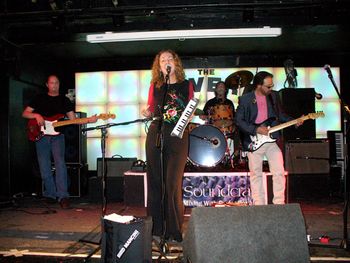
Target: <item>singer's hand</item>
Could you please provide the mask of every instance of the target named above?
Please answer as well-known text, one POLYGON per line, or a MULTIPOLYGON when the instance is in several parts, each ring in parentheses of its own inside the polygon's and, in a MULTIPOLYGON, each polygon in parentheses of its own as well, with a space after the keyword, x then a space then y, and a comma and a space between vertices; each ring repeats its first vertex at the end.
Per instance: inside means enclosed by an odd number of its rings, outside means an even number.
POLYGON ((149 109, 150 105, 149 104, 146 108, 141 111, 141 114, 145 117, 147 118, 152 117, 152 113, 149 109))

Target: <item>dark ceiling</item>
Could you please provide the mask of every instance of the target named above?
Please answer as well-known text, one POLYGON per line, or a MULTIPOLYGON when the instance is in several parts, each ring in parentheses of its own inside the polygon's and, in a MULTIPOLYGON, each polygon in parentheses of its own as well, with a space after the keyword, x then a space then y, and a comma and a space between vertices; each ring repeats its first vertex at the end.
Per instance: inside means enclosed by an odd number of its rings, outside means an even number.
POLYGON ((9 0, 1 2, 0 10, 2 58, 6 58, 21 52, 26 52, 50 59, 73 61, 79 61, 100 59, 151 57, 161 49, 170 48, 185 56, 229 56, 243 54, 315 54, 326 53, 349 54, 350 48, 350 40, 347 26, 350 13, 350 9, 345 0, 320 1, 212 1, 208 0, 186 1, 169 1, 103 0, 97 1, 77 0, 9 0), (282 36, 275 38, 215 39, 178 41, 178 40, 92 44, 85 41, 87 33, 111 31, 116 32, 180 29, 256 27, 263 26, 282 27, 282 36))

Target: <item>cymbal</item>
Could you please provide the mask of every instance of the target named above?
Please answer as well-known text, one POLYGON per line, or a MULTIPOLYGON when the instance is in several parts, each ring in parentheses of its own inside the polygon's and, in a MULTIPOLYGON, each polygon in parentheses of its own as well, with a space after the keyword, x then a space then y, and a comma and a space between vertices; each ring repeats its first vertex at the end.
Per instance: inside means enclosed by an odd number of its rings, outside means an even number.
POLYGON ((242 71, 238 71, 231 74, 225 79, 225 84, 228 89, 238 89, 238 87, 244 87, 248 85, 253 79, 253 73, 249 72, 251 71, 244 70, 240 70, 242 71))
POLYGON ((197 116, 201 115, 205 115, 203 110, 201 110, 197 108, 198 109, 195 109, 194 115, 197 116))

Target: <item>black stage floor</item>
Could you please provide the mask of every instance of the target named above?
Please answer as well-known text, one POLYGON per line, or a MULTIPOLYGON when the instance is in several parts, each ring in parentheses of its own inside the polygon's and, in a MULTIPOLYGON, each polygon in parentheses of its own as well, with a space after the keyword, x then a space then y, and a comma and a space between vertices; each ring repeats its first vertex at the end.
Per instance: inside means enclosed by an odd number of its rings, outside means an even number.
MULTIPOLYGON (((1 202, 0 225, 0 262, 84 262, 87 255, 99 246, 86 242, 81 242, 81 240, 98 242, 100 238, 100 227, 102 211, 102 202, 92 202, 87 198, 72 198, 71 209, 61 209, 58 204, 48 205, 35 196, 20 195, 6 202, 1 202)), ((312 238, 309 243, 310 257, 310 262, 350 262, 350 253, 340 245, 343 240, 343 213, 344 203, 342 198, 336 197, 329 197, 320 199, 302 199, 292 201, 300 204, 306 224, 307 233, 312 238), (329 237, 328 243, 321 243, 321 236, 329 237)), ((143 207, 134 207, 126 206, 121 202, 112 202, 107 204, 106 214, 116 213, 123 215, 132 215, 136 217, 145 217, 147 210, 143 207)), ((181 243, 169 243, 170 251, 167 259, 160 259, 157 247, 153 245, 153 262, 183 262, 181 243)), ((100 262, 100 250, 92 256, 90 262, 100 262)), ((184 228, 186 229, 192 209, 187 208, 184 228)))

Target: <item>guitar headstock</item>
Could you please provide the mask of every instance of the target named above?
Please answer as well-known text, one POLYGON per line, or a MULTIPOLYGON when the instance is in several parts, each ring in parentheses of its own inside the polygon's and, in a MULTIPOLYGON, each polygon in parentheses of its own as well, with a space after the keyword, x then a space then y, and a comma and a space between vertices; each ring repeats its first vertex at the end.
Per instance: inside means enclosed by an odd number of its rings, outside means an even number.
POLYGON ((111 119, 115 119, 116 115, 114 114, 109 113, 107 114, 100 114, 96 117, 99 119, 106 120, 111 119))
POLYGON ((323 118, 325 115, 323 112, 324 111, 319 111, 315 113, 309 113, 308 116, 310 119, 315 119, 321 117, 323 118))

